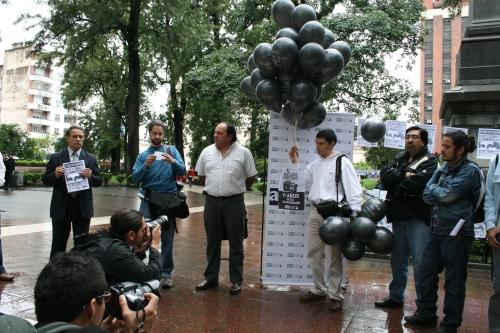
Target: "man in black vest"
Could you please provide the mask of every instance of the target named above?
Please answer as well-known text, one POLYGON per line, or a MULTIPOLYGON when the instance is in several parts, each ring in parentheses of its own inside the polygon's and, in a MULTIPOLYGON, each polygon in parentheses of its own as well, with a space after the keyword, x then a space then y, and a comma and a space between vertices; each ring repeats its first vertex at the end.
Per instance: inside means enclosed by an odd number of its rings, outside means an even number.
POLYGON ((82 127, 76 126, 72 126, 66 131, 65 136, 68 146, 67 148, 50 156, 43 179, 44 184, 48 186, 53 186, 53 191, 50 209, 50 216, 52 219, 52 226, 53 234, 50 258, 59 252, 65 252, 71 228, 73 225, 73 236, 89 233, 90 220, 94 213, 93 204, 92 187, 99 187, 102 183, 102 179, 95 155, 86 152, 82 148, 84 141, 84 131, 82 127), (90 188, 76 192, 68 193, 63 163, 80 161, 78 160, 83 160, 86 166, 78 177, 87 177, 90 188))
POLYGON ((418 276, 422 253, 431 236, 430 227, 430 208, 423 202, 422 193, 426 184, 433 174, 437 167, 437 158, 427 150, 428 138, 428 131, 417 126, 413 126, 406 129, 405 142, 405 151, 396 155, 394 163, 383 168, 380 173, 381 184, 384 190, 388 191, 387 197, 388 201, 388 221, 391 222, 396 241, 395 247, 391 254, 391 260, 392 280, 389 286, 389 296, 382 300, 375 302, 375 306, 387 308, 402 307, 404 303, 404 293, 407 284, 408 262, 410 255, 413 259, 414 275, 417 299, 419 298, 420 288, 418 276))

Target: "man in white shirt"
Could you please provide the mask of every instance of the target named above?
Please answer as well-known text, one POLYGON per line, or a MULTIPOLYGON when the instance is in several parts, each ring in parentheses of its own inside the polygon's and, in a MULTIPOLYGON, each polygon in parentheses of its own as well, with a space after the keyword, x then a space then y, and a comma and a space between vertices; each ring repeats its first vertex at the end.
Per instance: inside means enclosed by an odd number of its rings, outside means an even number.
MULTIPOLYGON (((340 202, 345 199, 351 208, 353 218, 361 210, 362 189, 360 183, 352 163, 346 158, 341 158, 341 183, 338 188, 338 194, 335 181, 336 167, 336 162, 341 153, 333 150, 337 141, 336 133, 329 128, 318 132, 315 140, 316 148, 319 158, 306 167, 306 186, 312 183, 309 190, 308 200, 314 205, 335 200, 340 202)), ((328 294, 329 302, 329 309, 335 311, 342 307, 343 298, 341 285, 343 270, 340 244, 332 246, 323 243, 319 236, 319 228, 324 219, 313 207, 307 220, 308 230, 308 256, 312 270, 314 285, 311 289, 300 296, 301 301, 306 302, 324 299, 328 294)), ((293 146, 288 153, 293 164, 298 162, 298 147, 293 146)))
MULTIPOLYGON (((14 275, 7 273, 3 265, 3 257, 2 250, 1 237, 0 239, 0 281, 11 281, 14 279, 14 275)), ((4 182, 5 172, 5 166, 3 161, 3 157, 0 151, 0 186, 2 186, 4 182)), ((1 212, 0 214, 0 223, 1 221, 1 212)))
POLYGON ((251 187, 255 179, 256 171, 254 160, 250 151, 236 142, 236 127, 226 122, 217 125, 214 132, 214 143, 203 150, 198 159, 196 167, 201 183, 205 186, 206 200, 204 211, 204 220, 207 237, 207 267, 204 273, 205 280, 196 286, 195 290, 206 290, 217 287, 220 265, 221 240, 228 239, 230 248, 229 261, 230 280, 232 284, 229 294, 235 295, 240 293, 243 279, 243 241, 245 234, 245 224, 246 212, 244 200, 244 192, 251 187))

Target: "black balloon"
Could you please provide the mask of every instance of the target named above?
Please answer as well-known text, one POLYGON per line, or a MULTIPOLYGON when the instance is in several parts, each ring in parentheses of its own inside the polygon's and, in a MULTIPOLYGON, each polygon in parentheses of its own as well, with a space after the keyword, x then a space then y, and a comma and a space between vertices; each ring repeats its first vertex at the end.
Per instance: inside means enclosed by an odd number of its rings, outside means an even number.
POLYGON ((300 30, 304 24, 310 21, 316 21, 317 19, 316 13, 314 9, 314 8, 309 5, 305 4, 299 4, 294 10, 292 14, 292 23, 294 28, 298 31, 300 31, 300 30))
POLYGON ((372 143, 378 142, 384 138, 386 130, 385 123, 380 119, 376 117, 372 117, 367 119, 361 127, 361 135, 363 138, 365 140, 372 143))
POLYGON ((272 8, 272 15, 274 19, 280 28, 289 27, 292 25, 292 14, 295 8, 295 6, 292 1, 288 0, 278 0, 273 3, 272 8))
POLYGON ((241 81, 240 86, 241 89, 248 97, 255 98, 255 87, 252 85, 251 78, 252 77, 248 76, 241 81))
POLYGON ((310 21, 305 23, 300 30, 299 35, 299 42, 300 46, 313 42, 322 45, 325 39, 325 30, 323 26, 320 22, 314 21, 310 21))
POLYGON ((330 29, 326 28, 325 29, 325 37, 323 42, 322 45, 325 49, 329 48, 330 45, 335 42, 335 37, 333 33, 330 29))
POLYGON ((361 207, 361 212, 357 215, 361 217, 366 217, 370 219, 376 223, 382 219, 385 215, 387 211, 387 206, 383 200, 376 198, 370 198, 363 203, 361 207))
POLYGON ((314 102, 317 95, 317 88, 312 82, 304 80, 300 80, 295 82, 291 85, 290 98, 294 109, 299 111, 303 111, 308 107, 314 102))
POLYGON ((279 112, 281 111, 282 103, 282 95, 280 87, 277 81, 268 79, 264 79, 257 86, 255 92, 258 101, 262 104, 268 109, 272 111, 279 112))
POLYGON ((260 71, 257 67, 251 74, 251 82, 254 87, 256 87, 262 80, 266 79, 260 72, 260 71))
POLYGON ((297 127, 299 121, 301 120, 302 116, 302 112, 297 111, 292 108, 291 103, 292 102, 286 102, 281 111, 281 114, 284 120, 291 125, 295 127, 297 127))
POLYGON ((370 241, 374 237, 376 229, 376 224, 372 220, 367 217, 357 217, 354 221, 350 223, 350 228, 351 234, 353 238, 359 241, 366 242, 370 241))
POLYGON ((344 59, 344 65, 347 65, 348 61, 349 62, 352 52, 350 46, 346 42, 342 41, 336 41, 329 46, 329 48, 336 49, 341 53, 344 59))
POLYGON ((315 101, 319 102, 323 90, 322 85, 318 85, 316 86, 317 90, 317 94, 315 100, 315 101))
POLYGON ((342 218, 333 216, 335 217, 329 217, 320 224, 319 231, 319 236, 323 242, 329 245, 343 244, 347 241, 349 234, 349 223, 342 218))
POLYGON ((387 254, 391 253, 394 248, 395 244, 395 237, 391 231, 384 227, 377 227, 375 234, 371 241, 367 244, 369 248, 376 253, 381 254, 387 254))
POLYGON ((274 63, 279 70, 286 72, 290 72, 295 67, 297 60, 298 51, 299 51, 297 44, 291 39, 287 37, 283 37, 278 39, 273 43, 272 48, 272 58, 274 63))
POLYGON ((298 46, 299 42, 299 34, 292 28, 284 28, 280 30, 279 30, 275 37, 275 41, 276 40, 280 38, 285 37, 292 39, 298 46))
POLYGON ((277 73, 277 69, 273 62, 272 57, 272 45, 268 43, 261 43, 254 49, 254 61, 260 71, 262 75, 268 78, 273 78, 277 73))
POLYGON ((249 73, 252 73, 255 68, 257 68, 257 66, 254 61, 254 57, 253 52, 248 59, 247 62, 247 68, 249 73))
POLYGON ((325 62, 326 57, 325 52, 322 46, 316 43, 308 43, 301 48, 298 55, 299 67, 303 75, 312 76, 321 70, 325 62))
POLYGON ((278 80, 281 88, 281 90, 285 97, 284 99, 290 99, 290 91, 292 83, 293 82, 295 78, 295 74, 293 72, 291 73, 279 72, 278 76, 278 80))
POLYGON ((361 242, 354 239, 348 239, 346 243, 341 247, 341 251, 345 258, 349 260, 354 261, 361 259, 365 253, 366 249, 366 245, 361 242))
POLYGON ((321 84, 325 84, 340 74, 344 66, 343 57, 339 51, 335 49, 325 49, 325 63, 323 67, 317 75, 317 81, 321 84))
POLYGON ((326 116, 326 109, 323 104, 314 102, 311 106, 302 112, 302 116, 298 126, 298 128, 307 129, 315 127, 321 124, 325 120, 326 116))

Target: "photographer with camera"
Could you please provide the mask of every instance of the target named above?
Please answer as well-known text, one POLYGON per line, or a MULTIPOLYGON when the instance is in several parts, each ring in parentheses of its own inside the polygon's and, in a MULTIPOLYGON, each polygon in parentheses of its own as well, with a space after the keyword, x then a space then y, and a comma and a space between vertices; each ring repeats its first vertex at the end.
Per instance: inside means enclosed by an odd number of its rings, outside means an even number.
POLYGON ((35 326, 38 333, 101 332, 124 332, 129 333, 136 332, 141 333, 150 332, 157 315, 158 297, 150 292, 143 295, 147 305, 138 311, 130 310, 125 296, 121 295, 116 300, 119 304, 121 320, 109 316, 103 320, 105 305, 111 298, 111 293, 107 291, 107 285, 103 269, 97 260, 83 253, 70 252, 57 254, 42 270, 37 280, 34 291, 35 305, 35 311, 38 322, 35 326))
MULTIPOLYGON (((308 165, 305 170, 306 188, 310 185, 308 199, 317 209, 311 209, 307 222, 308 234, 308 258, 311 265, 314 285, 312 289, 304 293, 300 297, 301 302, 308 302, 322 300, 328 295, 329 302, 328 307, 332 312, 342 308, 343 298, 341 287, 343 273, 342 256, 339 244, 333 246, 325 244, 319 237, 319 228, 324 219, 320 214, 320 205, 331 205, 337 208, 336 215, 344 217, 355 216, 361 210, 362 189, 354 168, 350 160, 339 152, 333 150, 337 142, 337 137, 334 131, 330 129, 325 129, 318 132, 315 140, 316 148, 319 158, 308 165), (336 175, 340 172, 339 187, 336 183, 336 175), (337 159, 340 160, 337 167, 337 159)), ((297 146, 293 146, 288 153, 292 163, 297 163, 299 158, 297 146)))
POLYGON ((161 235, 161 225, 169 222, 165 215, 147 225, 141 212, 131 209, 121 209, 114 212, 111 217, 109 230, 95 234, 83 235, 74 239, 75 245, 73 251, 83 251, 99 261, 105 272, 108 285, 112 285, 126 281, 140 283, 161 278, 161 260, 159 251, 161 235), (147 264, 142 261, 149 246, 149 260, 147 264))

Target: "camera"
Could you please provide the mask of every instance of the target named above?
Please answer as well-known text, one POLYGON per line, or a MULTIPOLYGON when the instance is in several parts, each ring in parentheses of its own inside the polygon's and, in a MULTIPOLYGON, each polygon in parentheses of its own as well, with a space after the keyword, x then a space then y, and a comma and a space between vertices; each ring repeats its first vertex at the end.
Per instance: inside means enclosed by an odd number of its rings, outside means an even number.
POLYGON ((352 213, 352 211, 349 205, 346 201, 342 201, 338 203, 337 204, 337 212, 336 216, 345 217, 350 217, 352 213))
POLYGON ((111 297, 108 307, 109 314, 120 320, 122 319, 121 309, 118 300, 120 295, 125 295, 129 309, 133 311, 137 311, 145 308, 148 302, 143 295, 146 293, 153 293, 159 296, 160 280, 151 280, 141 284, 130 282, 124 282, 116 284, 110 287, 111 297))
POLYGON ((350 217, 352 213, 352 211, 347 202, 345 201, 338 202, 334 200, 326 202, 323 202, 316 205, 317 212, 325 219, 331 216, 350 217))
POLYGON ((153 220, 147 221, 146 223, 152 231, 158 224, 160 227, 162 226, 167 223, 168 223, 169 219, 168 219, 167 215, 163 215, 153 220))

